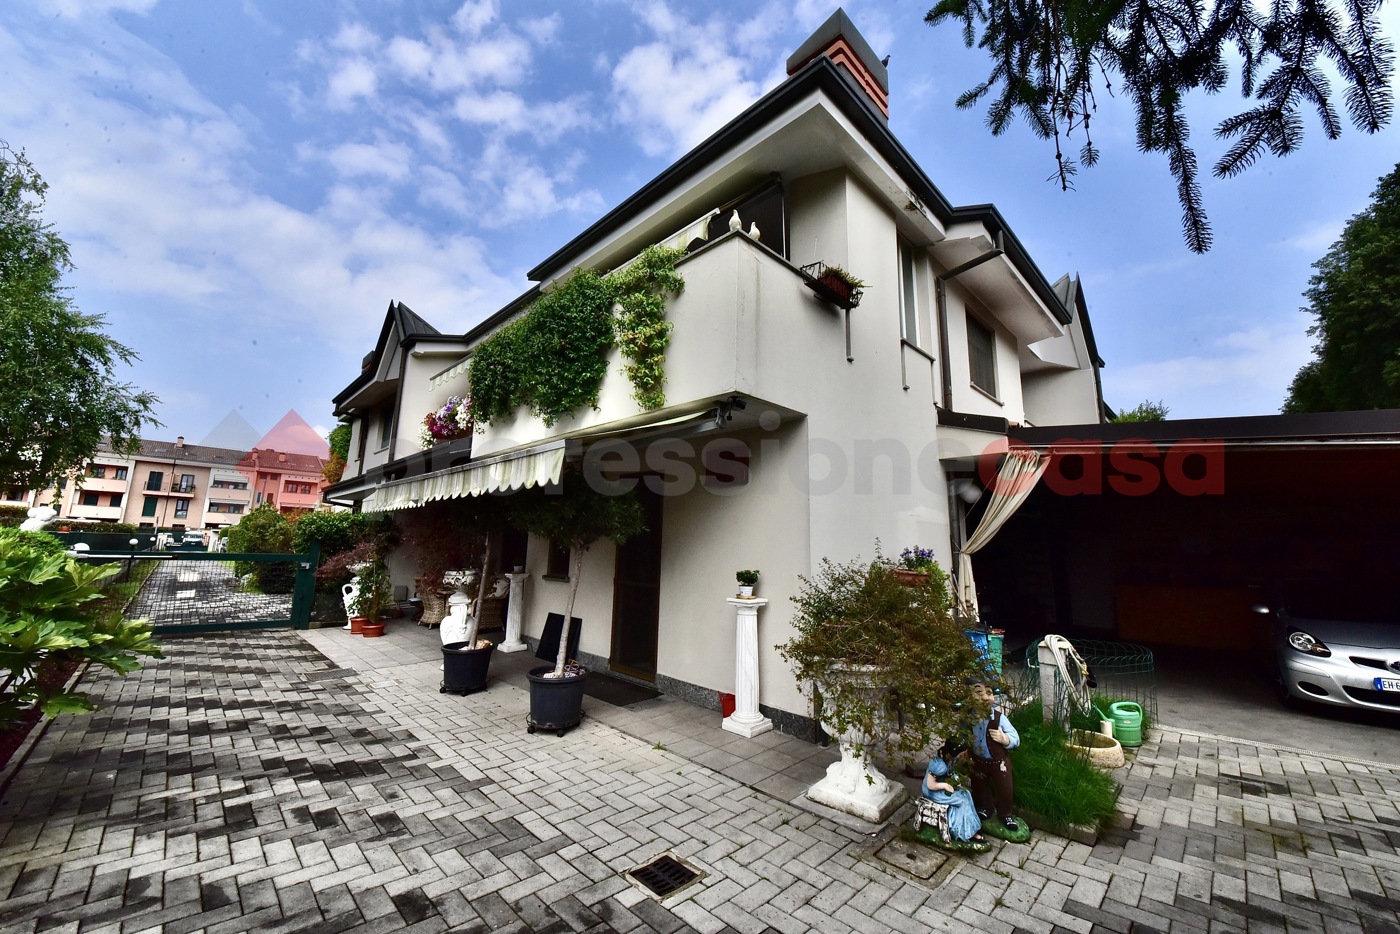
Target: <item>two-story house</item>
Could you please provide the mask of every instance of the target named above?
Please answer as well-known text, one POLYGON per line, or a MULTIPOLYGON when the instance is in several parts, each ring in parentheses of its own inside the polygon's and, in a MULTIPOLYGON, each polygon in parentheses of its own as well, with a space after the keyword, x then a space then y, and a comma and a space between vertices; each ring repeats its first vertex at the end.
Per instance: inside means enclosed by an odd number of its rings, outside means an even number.
MULTIPOLYGON (((952 206, 888 129, 887 70, 840 10, 788 60, 789 78, 530 271, 535 287, 464 335, 443 335, 400 302, 393 302, 359 376, 335 398, 336 414, 352 424, 349 464, 327 499, 367 510, 409 510, 436 499, 548 486, 570 469, 635 484, 647 512, 647 531, 620 548, 602 542, 588 550, 575 614, 583 619, 580 652, 585 662, 709 704, 734 688, 734 571, 760 568, 759 594, 769 599, 760 622, 761 705, 776 722, 798 728, 810 705, 773 647, 790 636, 790 598, 825 557, 841 561, 916 544, 933 549, 946 569, 963 539, 967 485, 976 483, 978 458, 1015 424, 1098 421, 1101 410, 1093 342, 1076 279, 1049 283, 993 205, 952 206), (657 242, 688 249, 676 266, 686 285, 665 304, 673 332, 665 361, 665 405, 648 411, 636 403, 615 347, 597 404, 547 425, 523 408, 464 439, 422 450, 418 437, 423 416, 454 394, 466 394, 472 349, 526 312, 532 301, 580 268, 614 271, 657 242), (841 267, 865 282, 860 304, 849 307, 820 284, 818 264, 841 267)), ((529 574, 525 635, 539 636, 547 612, 563 611, 570 565, 548 541, 529 540, 523 560, 529 574)), ((397 566, 399 583, 408 583, 412 569, 397 566)))

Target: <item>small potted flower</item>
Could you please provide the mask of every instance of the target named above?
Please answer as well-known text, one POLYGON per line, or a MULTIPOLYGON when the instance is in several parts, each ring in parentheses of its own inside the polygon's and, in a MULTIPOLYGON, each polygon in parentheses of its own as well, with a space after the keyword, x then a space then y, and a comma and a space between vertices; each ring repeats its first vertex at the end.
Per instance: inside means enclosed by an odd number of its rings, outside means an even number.
POLYGON ((922 586, 928 582, 931 569, 936 566, 932 550, 915 545, 901 552, 898 564, 891 571, 898 580, 908 586, 922 586))
POLYGON ((761 572, 757 570, 738 570, 736 573, 736 579, 739 585, 738 592, 738 596, 742 598, 752 598, 754 589, 761 572))
POLYGON ((819 296, 825 299, 848 309, 857 307, 860 303, 866 283, 862 280, 838 266, 817 262, 801 268, 811 276, 810 285, 819 296))
POLYGON ((438 443, 469 436, 472 432, 473 424, 470 412, 471 396, 453 395, 439 408, 429 413, 424 417, 418 440, 421 447, 427 449, 438 443))

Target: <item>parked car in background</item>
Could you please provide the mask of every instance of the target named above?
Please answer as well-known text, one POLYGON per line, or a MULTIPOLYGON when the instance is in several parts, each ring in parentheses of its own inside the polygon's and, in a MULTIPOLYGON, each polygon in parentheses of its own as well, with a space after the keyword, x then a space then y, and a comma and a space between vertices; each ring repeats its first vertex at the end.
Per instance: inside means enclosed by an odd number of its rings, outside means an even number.
POLYGON ((1267 599, 1255 609, 1271 616, 1279 687, 1282 697, 1336 706, 1385 711, 1400 714, 1400 590, 1393 577, 1379 576, 1367 579, 1336 578, 1290 581, 1273 588, 1267 599))

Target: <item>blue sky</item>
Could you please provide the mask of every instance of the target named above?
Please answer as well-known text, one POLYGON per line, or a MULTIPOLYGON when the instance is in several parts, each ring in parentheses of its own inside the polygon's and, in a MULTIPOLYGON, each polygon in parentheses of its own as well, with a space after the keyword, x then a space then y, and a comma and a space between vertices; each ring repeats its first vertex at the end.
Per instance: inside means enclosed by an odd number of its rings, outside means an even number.
MULTIPOLYGON (((331 397, 355 377, 391 299, 401 300, 445 332, 462 332, 526 288, 525 272, 782 79, 785 59, 836 7, 831 2, 719 2, 343 0, 303 4, 272 0, 11 0, 0 7, 0 138, 25 149, 51 186, 46 216, 71 243, 77 268, 67 281, 80 309, 107 315, 110 332, 143 356, 126 377, 161 396, 159 437, 202 438, 232 409, 265 432, 290 408, 321 429, 331 426, 331 397)), ((1162 157, 1136 153, 1128 108, 1102 96, 1094 136, 1104 158, 1067 194, 1049 182, 1054 151, 1019 125, 998 139, 985 132, 982 111, 957 111, 953 100, 986 72, 981 54, 963 48, 956 28, 923 26, 925 3, 849 0, 844 7, 878 54, 890 54, 891 128, 953 204, 995 202, 1051 281, 1066 271, 1082 275, 1102 356, 1106 398, 1115 407, 1164 400, 1176 418, 1274 413, 1311 346, 1300 306, 1311 268, 1400 157, 1396 126, 1369 137, 1348 126, 1340 142, 1326 142, 1311 118, 1304 150, 1283 160, 1268 158, 1238 179, 1203 181, 1217 246, 1203 258, 1183 247, 1173 183, 1162 157)), ((1240 107, 1235 83, 1228 92, 1192 101, 1197 154, 1208 167, 1223 148, 1210 134, 1216 120, 1240 107)), ((1392 3, 1382 14, 1387 35, 1400 35, 1400 10, 1392 3)))

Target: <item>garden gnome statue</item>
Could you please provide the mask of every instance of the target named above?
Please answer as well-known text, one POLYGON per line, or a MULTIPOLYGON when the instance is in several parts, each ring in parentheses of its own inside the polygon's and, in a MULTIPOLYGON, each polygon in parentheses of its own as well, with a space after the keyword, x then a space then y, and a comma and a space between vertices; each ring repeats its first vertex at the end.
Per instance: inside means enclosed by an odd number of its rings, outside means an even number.
POLYGON ((939 848, 960 852, 985 852, 990 846, 983 835, 982 826, 971 794, 957 774, 958 763, 967 758, 967 749, 950 744, 944 744, 931 759, 926 771, 914 817, 914 832, 921 841, 939 848))
POLYGON ((57 516, 57 511, 49 506, 38 506, 28 509, 28 518, 21 523, 20 527, 21 531, 39 531, 57 516))
POLYGON ((971 753, 972 775, 972 794, 982 821, 982 831, 988 835, 1013 842, 1024 842, 1029 839, 1030 829, 1021 819, 1013 815, 1014 779, 1008 750, 1016 748, 1020 742, 1018 733, 1004 713, 997 707, 992 687, 986 683, 973 684, 973 694, 981 710, 988 711, 974 726, 971 753))

